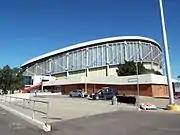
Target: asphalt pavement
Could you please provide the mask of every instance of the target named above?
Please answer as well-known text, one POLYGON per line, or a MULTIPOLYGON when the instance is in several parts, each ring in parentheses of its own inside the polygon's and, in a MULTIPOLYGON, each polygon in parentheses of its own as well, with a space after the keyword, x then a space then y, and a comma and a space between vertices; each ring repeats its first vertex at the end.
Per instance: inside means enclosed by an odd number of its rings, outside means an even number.
MULTIPOLYGON (((52 132, 45 133, 36 127, 32 125, 18 117, 0 108, 0 134, 5 135, 119 135, 174 135, 180 135, 180 113, 162 112, 148 112, 126 111, 119 111, 110 113, 100 114, 92 116, 74 119, 58 122, 52 123, 52 132)), ((72 114, 73 116, 73 111, 72 114)))
POLYGON ((175 114, 162 112, 134 112, 130 111, 128 112, 122 111, 118 111, 120 112, 114 112, 110 114, 109 113, 105 114, 101 114, 94 116, 75 119, 61 122, 54 123, 53 127, 53 131, 50 133, 53 135, 106 135, 180 135, 180 116, 179 114, 175 114))
POLYGON ((44 135, 45 133, 43 131, 29 123, 30 122, 27 122, 20 118, 15 115, 12 114, 1 108, 0 109, 0 135, 44 135))

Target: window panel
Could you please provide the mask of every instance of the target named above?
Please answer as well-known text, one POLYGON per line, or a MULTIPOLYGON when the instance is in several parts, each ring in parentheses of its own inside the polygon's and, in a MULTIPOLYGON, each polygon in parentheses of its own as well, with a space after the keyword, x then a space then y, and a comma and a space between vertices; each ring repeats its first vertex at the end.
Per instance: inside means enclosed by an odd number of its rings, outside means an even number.
POLYGON ((112 53, 113 57, 112 62, 113 65, 117 64, 117 60, 118 54, 116 44, 113 44, 112 47, 112 53))
POLYGON ((106 45, 103 45, 102 50, 102 66, 105 66, 106 64, 106 45))
POLYGON ((98 55, 97 60, 97 64, 98 68, 100 66, 102 66, 102 46, 98 46, 97 49, 97 55, 98 55))
POLYGON ((86 49, 83 49, 82 54, 82 69, 85 69, 86 67, 86 49))
POLYGON ((71 71, 73 67, 73 54, 71 53, 69 53, 69 70, 71 71))
MULTIPOLYGON (((159 52, 160 54, 161 52, 158 47, 152 44, 148 43, 144 41, 138 42, 140 41, 126 41, 126 45, 124 41, 123 41, 121 42, 108 43, 95 46, 88 47, 88 56, 86 56, 87 52, 86 48, 81 49, 73 51, 70 51, 68 57, 68 67, 70 71, 80 70, 86 68, 86 65, 89 65, 89 68, 93 68, 97 67, 106 66, 107 60, 108 59, 109 64, 112 65, 116 65, 122 63, 124 63, 125 57, 126 59, 127 60, 133 60, 140 61, 141 57, 145 59, 142 61, 146 61, 150 62, 153 58, 155 63, 159 63, 161 60, 162 56, 160 55, 158 56, 159 52), (108 57, 107 55, 108 52, 108 57), (88 62, 87 60, 88 57, 88 62)), ((67 64, 67 57, 65 53, 64 54, 60 54, 56 56, 54 56, 38 63, 39 67, 39 68, 35 66, 29 67, 29 71, 30 71, 37 74, 45 75, 49 74, 51 69, 51 73, 59 72, 60 73, 65 71, 67 64), (53 59, 50 63, 49 59, 53 59)), ((31 73, 26 73, 29 74, 31 73)))
POLYGON ((124 45, 120 43, 119 45, 120 47, 119 51, 121 54, 120 55, 120 59, 119 64, 123 64, 125 59, 124 55, 125 57, 124 49, 124 45))
POLYGON ((131 57, 130 52, 130 45, 128 43, 125 47, 126 51, 126 59, 129 61, 131 59, 130 55, 131 57))

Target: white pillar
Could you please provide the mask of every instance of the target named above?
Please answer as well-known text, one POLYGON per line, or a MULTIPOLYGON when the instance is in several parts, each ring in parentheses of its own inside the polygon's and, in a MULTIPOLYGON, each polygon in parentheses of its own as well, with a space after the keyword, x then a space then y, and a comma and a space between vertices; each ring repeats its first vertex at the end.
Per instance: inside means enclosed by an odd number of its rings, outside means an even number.
POLYGON ((171 70, 169 57, 168 44, 167 39, 167 35, 166 30, 164 17, 163 4, 162 0, 159 0, 160 9, 161 21, 162 30, 163 38, 163 44, 164 46, 163 50, 164 48, 165 61, 166 71, 168 83, 169 93, 169 100, 170 98, 169 102, 170 104, 174 104, 174 95, 172 83, 171 76, 172 78, 171 74, 171 70))
POLYGON ((86 72, 85 70, 86 74, 86 78, 88 76, 89 70, 89 63, 88 58, 89 60, 88 48, 86 48, 86 72))
POLYGON ((124 61, 127 61, 127 48, 126 50, 127 43, 128 42, 124 41, 124 48, 123 46, 124 52, 124 61))
POLYGON ((66 77, 70 76, 69 75, 69 53, 67 53, 66 56, 66 77))
POLYGON ((110 75, 109 74, 109 55, 108 57, 109 53, 108 46, 110 45, 106 44, 106 76, 110 75))

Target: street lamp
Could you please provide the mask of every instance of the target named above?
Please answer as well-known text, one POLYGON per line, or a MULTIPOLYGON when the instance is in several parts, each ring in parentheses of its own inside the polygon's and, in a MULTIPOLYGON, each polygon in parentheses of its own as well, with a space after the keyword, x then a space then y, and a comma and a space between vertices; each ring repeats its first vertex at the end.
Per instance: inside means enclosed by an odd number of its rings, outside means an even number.
POLYGON ((140 100, 139 97, 140 93, 139 90, 140 92, 139 87, 139 75, 138 62, 136 62, 136 69, 137 83, 137 107, 139 108, 140 104, 140 100))
POLYGON ((163 5, 163 1, 161 0, 159 0, 160 11, 161 19, 162 34, 163 36, 163 43, 164 49, 163 47, 165 58, 165 63, 167 78, 168 83, 169 95, 169 104, 174 104, 174 95, 172 83, 171 76, 171 70, 169 56, 168 46, 167 37, 165 22, 164 16, 163 5))

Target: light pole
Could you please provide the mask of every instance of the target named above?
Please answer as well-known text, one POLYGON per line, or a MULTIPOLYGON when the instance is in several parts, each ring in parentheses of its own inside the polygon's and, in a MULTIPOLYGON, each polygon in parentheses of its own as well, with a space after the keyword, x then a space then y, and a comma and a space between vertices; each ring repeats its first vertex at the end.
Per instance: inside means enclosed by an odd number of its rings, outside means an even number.
POLYGON ((165 63, 167 78, 168 83, 169 95, 169 104, 174 104, 174 96, 172 84, 171 75, 171 70, 169 56, 168 46, 167 37, 165 22, 164 16, 163 5, 163 1, 161 0, 159 0, 160 11, 161 19, 162 34, 163 36, 163 43, 164 49, 163 47, 164 51, 165 59, 165 63))
POLYGON ((139 108, 140 103, 139 96, 140 92, 139 94, 139 75, 138 77, 139 71, 138 66, 138 62, 136 62, 136 69, 137 83, 137 107, 139 108))

